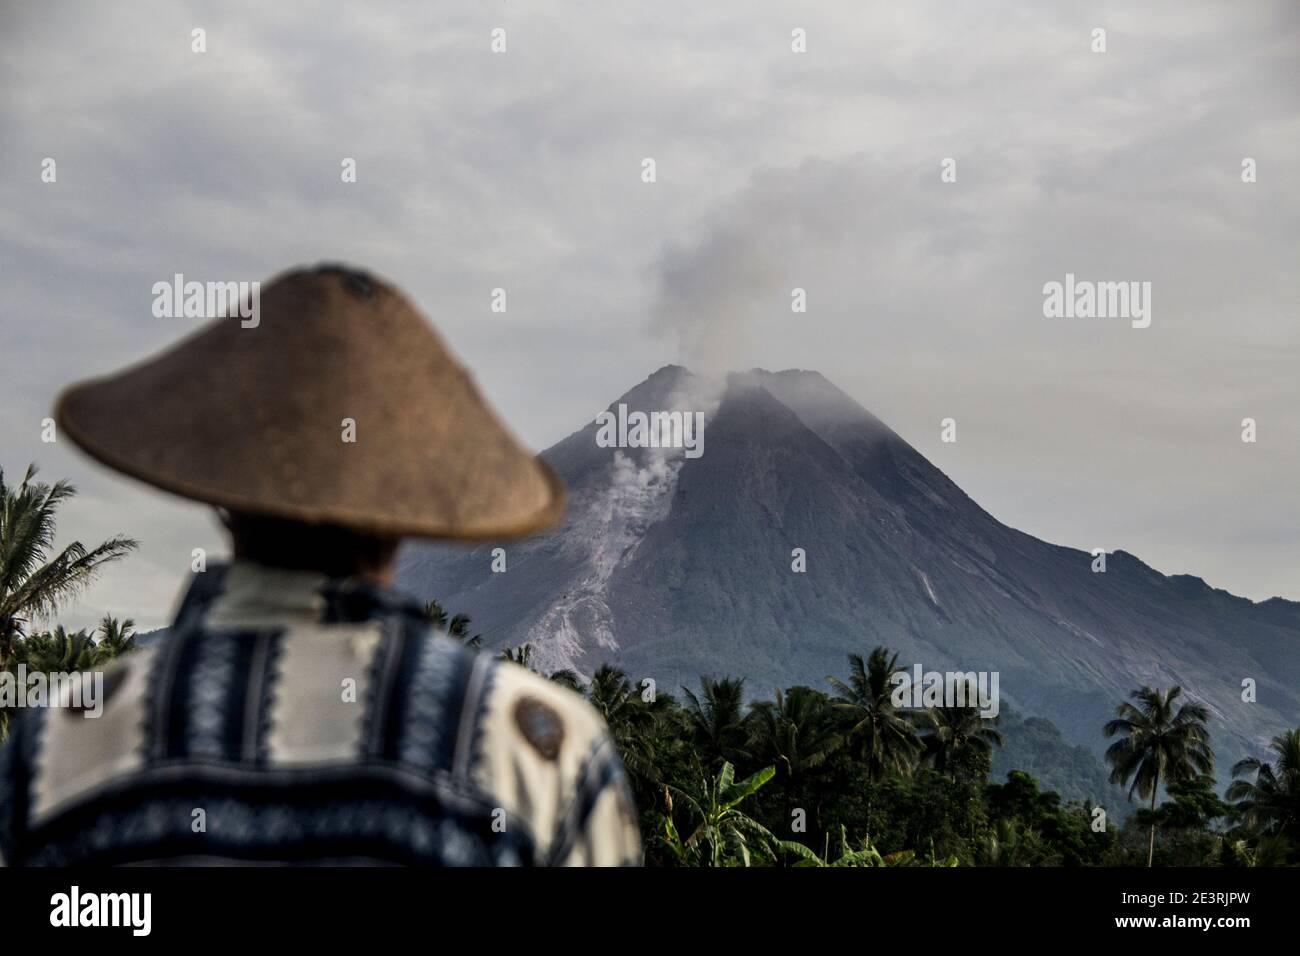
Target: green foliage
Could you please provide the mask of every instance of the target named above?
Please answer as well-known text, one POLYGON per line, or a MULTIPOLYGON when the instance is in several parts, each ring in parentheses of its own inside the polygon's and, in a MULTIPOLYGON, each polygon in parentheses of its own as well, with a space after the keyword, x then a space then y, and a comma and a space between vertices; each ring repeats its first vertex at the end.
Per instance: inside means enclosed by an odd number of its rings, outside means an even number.
MULTIPOLYGON (((9 660, 0 670, 13 674, 16 680, 20 664, 28 677, 36 673, 63 674, 100 669, 116 658, 136 650, 134 623, 131 619, 121 621, 106 614, 93 633, 81 630, 68 633, 62 625, 15 640, 9 660)), ((0 743, 4 739, 11 713, 8 708, 0 708, 0 743)))
POLYGON ((916 732, 915 722, 908 713, 897 711, 892 702, 893 676, 901 670, 897 665, 897 655, 890 656, 885 647, 875 647, 866 661, 859 655, 849 655, 850 678, 847 683, 835 677, 826 678, 839 695, 838 707, 850 716, 852 723, 846 736, 865 763, 869 780, 877 782, 889 773, 909 773, 923 748, 916 732))
POLYGON ((990 770, 992 749, 1003 744, 1002 734, 992 728, 976 707, 954 706, 940 706, 927 709, 928 723, 923 741, 924 757, 937 770, 954 778, 986 778, 990 770))
POLYGON ((1124 790, 1110 782, 1108 769, 1094 753, 1085 746, 1070 744, 1054 724, 1042 718, 1021 715, 1003 700, 997 727, 1004 737, 1004 745, 992 754, 990 777, 1003 780, 1012 770, 1025 771, 1034 777, 1042 788, 1058 791, 1063 802, 1084 800, 1103 803, 1111 812, 1111 818, 1120 823, 1127 814, 1127 800, 1124 790))
MULTIPOLYGON (((1191 780, 1196 774, 1212 774, 1214 762, 1207 729, 1208 711, 1203 705, 1190 703, 1182 705, 1175 710, 1175 701, 1181 696, 1182 688, 1175 686, 1165 693, 1145 685, 1131 694, 1138 706, 1125 702, 1117 706, 1116 717, 1104 726, 1106 737, 1120 736, 1108 749, 1105 757, 1112 767, 1111 780, 1117 784, 1129 785, 1129 794, 1150 799, 1150 808, 1154 813, 1159 787, 1191 780)), ((1152 817, 1147 818, 1150 832, 1147 865, 1153 866, 1157 821, 1152 817)))
POLYGON ((712 767, 746 756, 743 748, 746 732, 743 722, 743 680, 726 679, 718 680, 703 676, 699 697, 689 689, 683 688, 687 701, 686 709, 687 727, 693 744, 701 756, 706 766, 712 767))
POLYGON ((951 855, 941 859, 935 856, 932 844, 924 860, 918 860, 915 853, 909 850, 883 855, 872 845, 869 839, 863 838, 856 846, 852 845, 846 828, 841 824, 839 831, 840 855, 832 861, 830 857, 830 835, 826 839, 826 848, 821 856, 803 844, 793 841, 779 840, 777 846, 783 854, 796 860, 793 867, 895 867, 920 865, 943 867, 954 867, 958 865, 958 857, 951 855))
POLYGON ((1270 861, 1300 863, 1300 728, 1286 731, 1273 738, 1269 747, 1276 755, 1276 761, 1266 761, 1256 758, 1245 758, 1232 766, 1233 780, 1224 795, 1227 800, 1233 802, 1232 815, 1242 823, 1234 835, 1238 837, 1229 856, 1245 865, 1277 865, 1270 861))
POLYGON ((96 663, 102 663, 137 649, 134 621, 129 618, 120 621, 107 613, 101 620, 96 630, 96 663))
POLYGON ((699 821, 690 835, 683 841, 678 838, 670 813, 665 831, 669 836, 668 848, 679 862, 715 867, 728 866, 750 866, 755 859, 772 860, 777 840, 767 829, 740 809, 739 805, 769 782, 775 775, 775 768, 768 766, 737 782, 734 767, 725 761, 715 778, 701 775, 695 787, 669 787, 686 805, 692 818, 699 821))
POLYGON ((985 865, 1012 866, 1058 865, 1063 866, 1095 865, 1102 861, 1115 842, 1114 834, 1104 831, 1094 831, 1092 809, 1087 803, 1063 804, 1059 793, 1040 790, 1038 783, 1028 772, 1016 770, 1009 773, 1005 784, 990 784, 985 791, 992 826, 976 856, 985 865))
MULTIPOLYGON (((665 693, 645 700, 623 671, 602 665, 585 688, 576 674, 555 674, 551 678, 584 694, 605 718, 629 772, 641 815, 647 862, 655 866, 956 866, 960 860, 983 866, 1075 866, 1134 865, 1152 854, 1151 822, 1163 836, 1157 860, 1162 865, 1267 865, 1287 858, 1291 845, 1285 839, 1242 827, 1225 833, 1215 829, 1240 815, 1214 793, 1212 776, 1195 771, 1213 760, 1197 722, 1198 705, 1169 708, 1177 693, 1140 698, 1152 713, 1125 704, 1118 716, 1136 731, 1131 747, 1156 739, 1162 784, 1170 800, 1121 826, 1115 805, 1102 817, 1091 800, 1066 801, 1025 769, 1011 768, 1003 782, 989 782, 990 757, 1006 741, 1014 751, 1018 734, 1028 728, 1042 756, 1068 749, 1053 725, 1035 718, 1008 721, 1009 739, 971 708, 933 708, 923 713, 894 709, 887 691, 896 660, 880 647, 865 658, 852 657, 847 680, 829 680, 835 697, 800 685, 745 704, 741 679, 704 678, 697 689, 684 689, 682 705, 665 693), (1175 769, 1169 753, 1186 753, 1191 770, 1175 769), (1170 735, 1184 737, 1181 751, 1170 735)), ((1238 767, 1260 789, 1240 792, 1259 805, 1256 818, 1288 820, 1295 779, 1295 745, 1279 738, 1277 766, 1244 762, 1238 767)), ((1142 757, 1134 761, 1122 747, 1134 791, 1141 793, 1142 757)), ((1070 754, 1095 783, 1098 767, 1084 752, 1070 754)))
POLYGON ((449 617, 448 613, 437 600, 429 600, 424 606, 424 615, 429 622, 452 638, 470 647, 477 649, 482 647, 483 639, 481 634, 470 634, 471 616, 461 613, 449 617))
MULTIPOLYGON (((835 698, 808 687, 793 687, 744 706, 741 680, 703 679, 698 690, 686 689, 683 707, 666 694, 651 702, 642 701, 621 671, 602 666, 585 692, 604 717, 628 767, 640 806, 648 863, 678 865, 955 865, 958 859, 976 860, 993 830, 985 790, 988 751, 1001 739, 995 730, 958 711, 941 717, 894 710, 886 690, 893 660, 881 650, 851 664, 849 680, 836 684, 835 698), (696 807, 713 807, 708 788, 727 766, 747 780, 771 776, 745 799, 740 835, 724 836, 705 822, 717 816, 696 807), (916 728, 928 727, 934 759, 920 763, 924 747, 916 728)), ((1038 794, 1037 785, 1024 774, 1030 795, 998 797, 997 814, 1033 811, 1031 822, 1013 824, 1025 832, 1032 862, 1095 863, 1105 848, 1104 839, 1093 839, 1084 807, 1062 808, 1057 794, 1038 794)))
POLYGON ((759 701, 752 705, 748 722, 748 749, 755 760, 774 765, 778 777, 786 786, 792 788, 814 776, 832 754, 842 746, 845 738, 836 723, 825 696, 801 685, 784 692, 776 690, 774 701, 759 701))
POLYGON ((1279 756, 1275 764, 1254 758, 1241 760, 1231 768, 1234 780, 1226 792, 1226 799, 1236 802, 1236 809, 1245 823, 1268 835, 1300 836, 1300 729, 1293 729, 1274 737, 1269 747, 1279 756))
POLYGON ((57 507, 75 495, 75 488, 64 480, 50 486, 33 480, 37 470, 32 464, 17 487, 7 484, 0 470, 0 670, 8 666, 16 651, 17 643, 29 633, 34 619, 53 614, 63 602, 79 595, 105 564, 123 557, 136 548, 136 541, 119 535, 91 549, 76 541, 54 552, 57 507))
MULTIPOLYGON (((834 697, 803 685, 774 691, 772 698, 746 701, 744 679, 703 677, 697 689, 683 688, 683 703, 668 694, 643 692, 618 668, 602 664, 587 682, 571 669, 551 673, 548 679, 584 697, 602 715, 629 774, 649 865, 703 866, 957 866, 959 859, 982 866, 1085 866, 1137 864, 1243 866, 1275 865, 1296 861, 1300 821, 1300 729, 1274 739, 1275 764, 1252 758, 1238 763, 1224 803, 1213 790, 1213 762, 1203 706, 1176 703, 1182 691, 1137 690, 1103 730, 1117 739, 1108 749, 1109 777, 1088 749, 1067 744, 1053 724, 1003 708, 999 718, 983 718, 976 707, 895 708, 892 698, 898 656, 879 646, 865 656, 850 655, 847 679, 827 677, 834 697), (1123 789, 1151 802, 1124 821, 1123 789), (1006 782, 990 782, 991 767, 998 766, 1006 782), (1105 800, 1106 815, 1095 813, 1095 796, 1105 800), (1160 791, 1170 798, 1157 808, 1160 791)), ((50 666, 95 660, 96 646, 117 647, 131 643, 105 621, 97 646, 83 635, 41 634, 27 652, 50 666)), ((482 644, 467 615, 449 615, 436 600, 424 609, 432 623, 473 647, 482 644)), ((527 644, 501 652, 500 658, 533 670, 532 648, 527 644)))

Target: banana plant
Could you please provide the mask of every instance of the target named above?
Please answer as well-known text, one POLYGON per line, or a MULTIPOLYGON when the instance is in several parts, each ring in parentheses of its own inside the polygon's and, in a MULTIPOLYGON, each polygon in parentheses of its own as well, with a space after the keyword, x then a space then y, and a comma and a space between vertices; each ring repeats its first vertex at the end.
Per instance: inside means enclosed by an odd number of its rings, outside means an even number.
POLYGON ((769 782, 775 776, 775 767, 769 765, 737 783, 733 764, 725 761, 716 777, 710 778, 701 773, 699 787, 689 789, 666 786, 668 812, 664 828, 664 840, 679 863, 712 866, 751 866, 755 858, 770 859, 778 842, 772 833, 741 810, 738 806, 769 782), (672 798, 674 794, 682 800, 699 823, 685 840, 681 839, 672 818, 672 798))

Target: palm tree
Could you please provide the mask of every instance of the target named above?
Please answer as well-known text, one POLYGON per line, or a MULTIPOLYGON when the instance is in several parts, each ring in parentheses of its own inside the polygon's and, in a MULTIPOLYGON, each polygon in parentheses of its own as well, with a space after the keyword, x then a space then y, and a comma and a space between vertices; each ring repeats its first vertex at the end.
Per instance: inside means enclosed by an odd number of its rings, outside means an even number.
POLYGON ((636 720, 636 705, 639 701, 635 688, 625 672, 609 664, 602 664, 593 675, 588 691, 588 699, 611 728, 636 720))
POLYGON ((438 629, 442 631, 448 636, 472 648, 481 648, 483 639, 481 633, 470 636, 469 629, 472 619, 469 615, 460 613, 450 617, 437 599, 426 602, 423 611, 425 617, 438 629))
POLYGON ((981 845, 977 847, 977 853, 980 860, 984 865, 996 867, 1012 867, 1030 864, 1023 862, 1024 856, 1026 830, 1017 819, 1004 817, 998 820, 992 832, 986 835, 981 845))
POLYGON ((835 677, 827 677, 828 681, 840 697, 836 707, 851 716, 853 723, 848 732, 848 738, 857 748, 867 767, 868 779, 877 784, 888 772, 909 773, 921 749, 912 713, 895 708, 892 698, 893 676, 901 670, 897 664, 897 654, 890 656, 884 646, 878 646, 871 651, 866 662, 859 654, 849 654, 850 676, 848 684, 835 677))
POLYGON ((95 659, 97 664, 101 664, 135 650, 136 646, 133 620, 129 618, 121 621, 106 613, 95 630, 98 638, 95 644, 95 659))
MULTIPOLYGON (((1104 726, 1105 737, 1121 736, 1106 752, 1106 759, 1112 768, 1110 778, 1112 783, 1123 786, 1132 781, 1128 793, 1131 800, 1135 790, 1140 797, 1150 799, 1153 814, 1160 784, 1189 780, 1198 774, 1212 773, 1214 761, 1207 728, 1208 711, 1202 704, 1186 703, 1174 711, 1174 703, 1182 693, 1181 687, 1175 685, 1166 694, 1146 685, 1130 694, 1139 706, 1124 701, 1116 708, 1116 717, 1104 726)), ((1156 823, 1153 819, 1150 830, 1148 867, 1153 865, 1156 823)))
POLYGON ((594 673, 587 691, 588 700, 604 719, 612 738, 629 773, 644 782, 652 783, 656 774, 652 752, 649 746, 652 742, 649 730, 655 722, 655 716, 650 706, 643 702, 635 686, 623 671, 609 664, 602 664, 594 673))
POLYGON ((533 649, 531 644, 525 643, 513 648, 507 648, 501 652, 500 659, 516 664, 528 670, 533 670, 533 649))
MULTIPOLYGON (((671 696, 662 693, 649 698, 621 669, 604 663, 595 672, 584 692, 588 701, 604 719, 610 735, 628 772, 638 806, 650 806, 663 791, 664 782, 674 769, 687 763, 690 749, 684 731, 683 713, 671 696)), ((578 693, 584 693, 579 677, 571 671, 560 671, 551 675, 550 680, 563 684, 576 683, 578 693)))
POLYGON ((424 604, 423 613, 425 618, 439 630, 446 631, 448 622, 448 614, 437 599, 432 599, 424 604))
POLYGON ((710 768, 741 754, 741 745, 745 736, 743 721, 743 679, 701 677, 701 696, 683 687, 687 700, 685 708, 688 726, 695 745, 710 768))
POLYGON ((808 687, 796 686, 784 693, 777 688, 774 701, 760 701, 753 704, 746 724, 749 734, 747 742, 748 754, 761 764, 772 764, 776 769, 776 778, 782 795, 787 819, 794 806, 811 802, 813 831, 818 833, 822 829, 821 810, 825 790, 813 782, 820 771, 824 777, 829 757, 844 744, 844 736, 826 697, 808 687))
POLYGON ((131 552, 138 542, 118 535, 89 550, 80 542, 72 542, 53 555, 57 508, 76 493, 74 487, 64 480, 50 486, 33 480, 38 470, 30 464, 19 486, 7 485, 0 470, 0 669, 6 667, 34 619, 53 613, 63 601, 74 598, 88 586, 102 566, 131 552))
POLYGON ((1267 835, 1288 835, 1300 829, 1300 727, 1282 733, 1273 738, 1269 747, 1279 756, 1276 765, 1253 758, 1242 759, 1231 768, 1234 779, 1225 793, 1225 799, 1234 803, 1245 823, 1267 835))
POLYGON ((572 669, 567 668, 555 671, 548 675, 548 680, 573 691, 581 695, 585 695, 586 689, 582 682, 581 674, 572 669))
POLYGON ((939 706, 926 709, 930 726, 922 744, 936 771, 947 774, 955 780, 958 768, 973 760, 991 755, 993 746, 1003 746, 1003 736, 990 726, 990 720, 982 717, 978 708, 961 706, 939 706))
POLYGON ((824 697, 809 688, 797 686, 784 693, 777 688, 774 701, 758 701, 751 708, 748 743, 751 755, 760 762, 774 764, 778 781, 789 787, 812 771, 824 765, 828 757, 843 744, 843 739, 832 719, 824 697))
POLYGON ((891 772, 909 775, 922 749, 920 740, 916 733, 917 715, 911 711, 900 711, 893 703, 893 676, 902 670, 897 663, 897 653, 891 656, 884 646, 876 646, 865 661, 859 654, 849 654, 850 676, 847 683, 835 677, 826 678, 841 699, 835 705, 853 721, 846 736, 865 764, 867 776, 866 840, 870 842, 872 810, 876 786, 891 772))
MULTIPOLYGON (((40 673, 48 675, 93 671, 114 656, 108 649, 95 642, 92 635, 83 630, 67 632, 61 624, 54 629, 30 635, 17 643, 14 655, 3 670, 16 676, 19 665, 23 666, 28 676, 40 673)), ((0 741, 7 731, 13 708, 4 706, 0 711, 0 741)), ((128 637, 127 641, 133 643, 133 638, 128 637)))
POLYGON ((90 634, 83 630, 68 632, 59 624, 53 630, 32 635, 23 641, 14 662, 25 664, 29 673, 70 673, 92 670, 98 663, 95 643, 90 634))
POLYGON ((768 857, 778 841, 766 828, 739 809, 738 805, 770 781, 775 774, 775 767, 766 767, 739 782, 735 782, 733 765, 725 760, 718 775, 712 779, 701 775, 699 786, 690 790, 669 786, 669 791, 678 795, 700 821, 686 841, 681 841, 673 821, 671 796, 667 800, 669 812, 665 820, 666 843, 681 863, 697 857, 707 866, 720 867, 737 861, 746 868, 751 864, 752 850, 768 857))

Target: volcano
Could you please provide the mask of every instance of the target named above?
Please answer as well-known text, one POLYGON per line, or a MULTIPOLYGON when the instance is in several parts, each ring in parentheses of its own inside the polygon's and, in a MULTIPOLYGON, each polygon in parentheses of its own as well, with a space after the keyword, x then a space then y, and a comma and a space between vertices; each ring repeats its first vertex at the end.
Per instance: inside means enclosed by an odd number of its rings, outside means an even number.
POLYGON ((471 616, 491 647, 531 644, 539 671, 571 668, 586 676, 605 661, 672 693, 703 675, 744 677, 755 695, 800 683, 826 689, 826 676, 846 674, 846 655, 886 645, 906 668, 999 672, 1002 697, 1020 712, 1050 719, 1072 743, 1103 751, 1102 724, 1135 687, 1176 685, 1208 707, 1221 771, 1241 755, 1260 752, 1275 732, 1300 723, 1300 603, 1276 598, 1257 603, 1214 588, 1195 576, 1165 576, 1123 550, 1109 553, 1102 573, 1088 551, 1049 544, 999 522, 891 429, 817 372, 752 370, 712 381, 668 365, 608 406, 651 412, 704 413, 703 453, 693 458, 674 448, 602 446, 595 421, 543 452, 570 489, 567 514, 556 528, 524 541, 465 546, 419 544, 403 552, 398 581, 408 590, 471 616))

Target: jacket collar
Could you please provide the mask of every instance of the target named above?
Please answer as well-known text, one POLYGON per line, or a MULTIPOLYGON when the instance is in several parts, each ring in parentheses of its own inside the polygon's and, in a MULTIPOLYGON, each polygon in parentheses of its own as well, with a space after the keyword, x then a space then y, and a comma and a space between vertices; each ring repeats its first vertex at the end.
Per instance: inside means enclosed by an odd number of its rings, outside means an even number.
POLYGON ((395 613, 422 617, 421 608, 414 600, 394 589, 356 578, 332 579, 317 572, 272 567, 236 559, 227 565, 215 565, 196 575, 182 602, 175 621, 178 627, 202 617, 205 626, 222 629, 236 629, 272 624, 357 622, 395 613))

